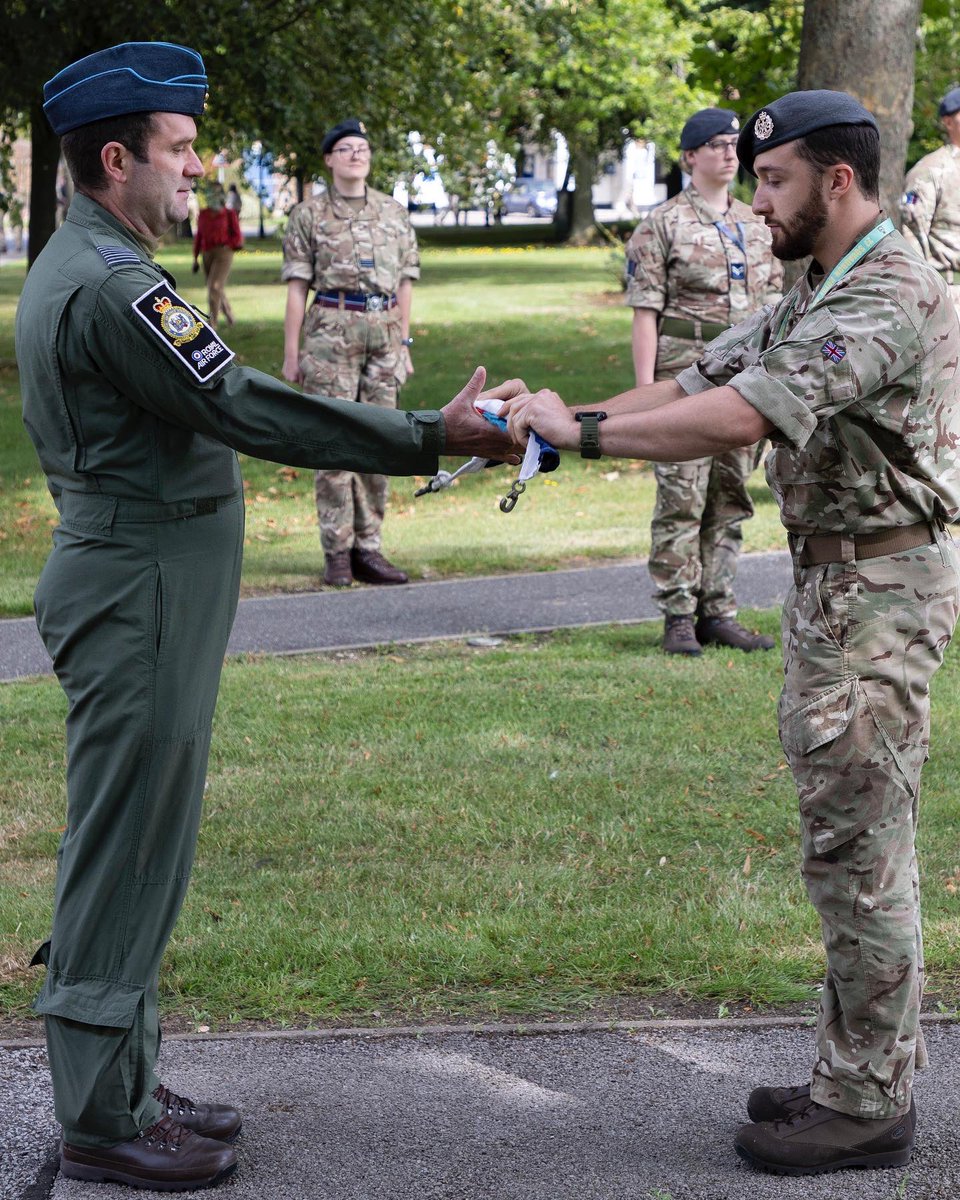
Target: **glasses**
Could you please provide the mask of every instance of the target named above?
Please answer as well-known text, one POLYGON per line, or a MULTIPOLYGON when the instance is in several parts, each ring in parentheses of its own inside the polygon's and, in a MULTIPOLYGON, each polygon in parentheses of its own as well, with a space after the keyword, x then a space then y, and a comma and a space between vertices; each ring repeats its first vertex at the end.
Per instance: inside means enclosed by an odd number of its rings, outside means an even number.
POLYGON ((333 149, 332 153, 336 154, 342 159, 356 157, 361 159, 369 157, 370 153, 369 145, 363 144, 356 146, 338 146, 333 149))
POLYGON ((736 153, 737 140, 722 140, 716 139, 704 143, 705 147, 717 153, 736 153))

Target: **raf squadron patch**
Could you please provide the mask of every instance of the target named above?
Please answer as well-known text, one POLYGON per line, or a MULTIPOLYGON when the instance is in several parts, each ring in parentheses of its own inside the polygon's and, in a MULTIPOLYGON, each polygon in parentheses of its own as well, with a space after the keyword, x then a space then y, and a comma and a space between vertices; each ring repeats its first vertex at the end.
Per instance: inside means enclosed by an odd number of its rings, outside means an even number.
POLYGON ((831 339, 827 339, 821 348, 822 355, 825 359, 837 364, 841 362, 845 356, 846 352, 846 348, 831 339))
POLYGON ((200 382, 208 380, 229 363, 236 356, 188 303, 164 283, 148 290, 133 302, 132 309, 148 327, 189 369, 200 382))

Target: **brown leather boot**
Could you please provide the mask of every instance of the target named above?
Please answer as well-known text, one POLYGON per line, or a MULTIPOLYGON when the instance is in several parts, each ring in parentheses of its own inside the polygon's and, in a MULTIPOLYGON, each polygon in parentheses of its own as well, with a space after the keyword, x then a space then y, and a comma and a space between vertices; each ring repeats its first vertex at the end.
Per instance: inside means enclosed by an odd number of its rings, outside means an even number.
POLYGON ((783 1175, 814 1175, 851 1167, 872 1169, 905 1166, 910 1160, 914 1145, 916 1114, 913 1102, 908 1113, 884 1119, 857 1118, 808 1100, 805 1106, 793 1112, 787 1119, 743 1125, 735 1136, 735 1147, 741 1158, 760 1169, 783 1175))
POLYGON ((732 617, 699 617, 696 628, 696 636, 701 645, 713 644, 735 648, 748 652, 760 649, 767 650, 774 648, 775 642, 772 637, 748 631, 732 617))
POLYGON ((195 1134, 185 1126, 165 1117, 131 1140, 109 1147, 76 1146, 64 1143, 61 1150, 61 1173, 68 1178, 79 1179, 100 1183, 119 1182, 137 1188, 161 1191, 188 1191, 214 1186, 231 1174, 237 1165, 237 1152, 222 1142, 195 1134))
POLYGON ((361 549, 355 546, 350 554, 353 577, 359 581, 371 584, 404 584, 408 582, 407 574, 389 562, 379 551, 361 549))
POLYGON ((694 631, 694 622, 692 616, 686 615, 666 615, 664 633, 662 646, 665 653, 692 656, 698 656, 703 653, 694 631))
POLYGON ((345 551, 325 554, 325 568, 323 578, 325 584, 335 587, 349 587, 353 581, 353 575, 351 569, 351 551, 345 551))
POLYGON ((223 1142, 233 1142, 239 1136, 242 1126, 242 1119, 239 1111, 231 1106, 212 1104, 200 1104, 188 1098, 176 1094, 159 1084, 152 1094, 164 1107, 167 1116, 203 1137, 210 1138, 223 1142))

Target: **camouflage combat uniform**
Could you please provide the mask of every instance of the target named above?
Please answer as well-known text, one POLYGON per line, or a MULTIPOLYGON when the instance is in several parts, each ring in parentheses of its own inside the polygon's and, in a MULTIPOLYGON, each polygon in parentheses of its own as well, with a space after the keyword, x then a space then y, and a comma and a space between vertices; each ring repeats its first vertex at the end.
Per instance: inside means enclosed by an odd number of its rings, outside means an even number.
POLYGON ((954 301, 960 312, 960 147, 948 144, 919 160, 906 176, 901 206, 904 236, 910 245, 944 276, 954 301))
MULTIPOLYGON (((386 194, 367 188, 365 204, 355 206, 333 189, 298 205, 291 212, 284 241, 283 281, 304 280, 319 292, 393 297, 402 279, 419 278, 420 262, 415 236, 405 209, 386 194)), ((373 312, 324 307, 315 302, 307 309, 302 330, 301 368, 306 391, 386 407, 396 407, 400 388, 406 377, 401 341, 400 311, 396 305, 373 312)), ((322 548, 327 555, 352 549, 378 550, 388 488, 387 476, 337 471, 317 471, 315 489, 322 548)))
POLYGON ((923 967, 915 839, 920 774, 929 744, 929 685, 953 633, 958 613, 958 565, 954 544, 942 526, 960 513, 960 420, 956 376, 960 330, 943 278, 919 262, 898 233, 890 232, 824 296, 811 300, 818 277, 804 276, 774 311, 764 311, 714 342, 678 380, 688 394, 728 383, 776 426, 766 469, 794 555, 794 584, 783 609, 784 684, 779 704, 780 737, 799 793, 804 880, 821 920, 827 960, 812 1088, 815 1101, 858 1117, 883 1118, 907 1111, 914 1067, 926 1063, 919 1020, 923 967), (898 530, 907 549, 881 551, 862 542, 898 530), (822 534, 837 534, 835 550, 824 546, 822 534))
MULTIPOLYGON (((734 198, 724 217, 707 205, 693 185, 655 210, 640 223, 627 246, 628 306, 655 310, 668 325, 659 332, 655 379, 671 379, 698 359, 706 344, 721 330, 744 319, 766 303, 780 299, 783 275, 781 264, 771 256, 771 237, 763 222, 744 204, 734 198), (691 326, 682 337, 668 332, 674 320, 691 326)), ((657 499, 651 529, 650 573, 657 589, 655 597, 665 614, 733 617, 737 613, 733 585, 742 538, 741 524, 754 513, 746 482, 757 461, 754 449, 740 449, 684 463, 656 463, 657 499)))

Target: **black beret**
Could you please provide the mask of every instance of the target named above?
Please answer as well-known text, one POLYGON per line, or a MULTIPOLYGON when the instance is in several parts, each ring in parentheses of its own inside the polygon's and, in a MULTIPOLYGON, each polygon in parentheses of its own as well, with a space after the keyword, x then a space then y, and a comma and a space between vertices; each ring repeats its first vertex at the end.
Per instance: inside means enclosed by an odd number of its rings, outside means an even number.
POLYGON ((369 143, 369 137, 365 125, 356 118, 349 118, 330 129, 323 139, 321 150, 324 155, 329 153, 340 139, 350 136, 356 136, 361 137, 369 143))
POLYGON ((851 96, 843 92, 821 89, 792 92, 778 99, 757 112, 745 124, 738 138, 737 152, 740 163, 749 172, 755 176, 753 164, 756 156, 770 149, 805 136, 823 128, 844 125, 865 125, 877 129, 877 123, 872 114, 851 96))
POLYGON ((739 121, 734 111, 718 108, 707 108, 697 112, 686 121, 681 134, 680 143, 681 150, 690 150, 698 148, 715 136, 737 134, 740 129, 739 121))
POLYGON ((66 67, 44 85, 44 112, 55 133, 61 135, 81 126, 107 118, 141 112, 169 112, 197 116, 203 113, 207 89, 207 77, 201 56, 192 49, 164 42, 127 42, 96 52, 66 67))
POLYGON ((939 117, 951 115, 960 110, 960 87, 952 89, 945 94, 939 106, 939 117))

